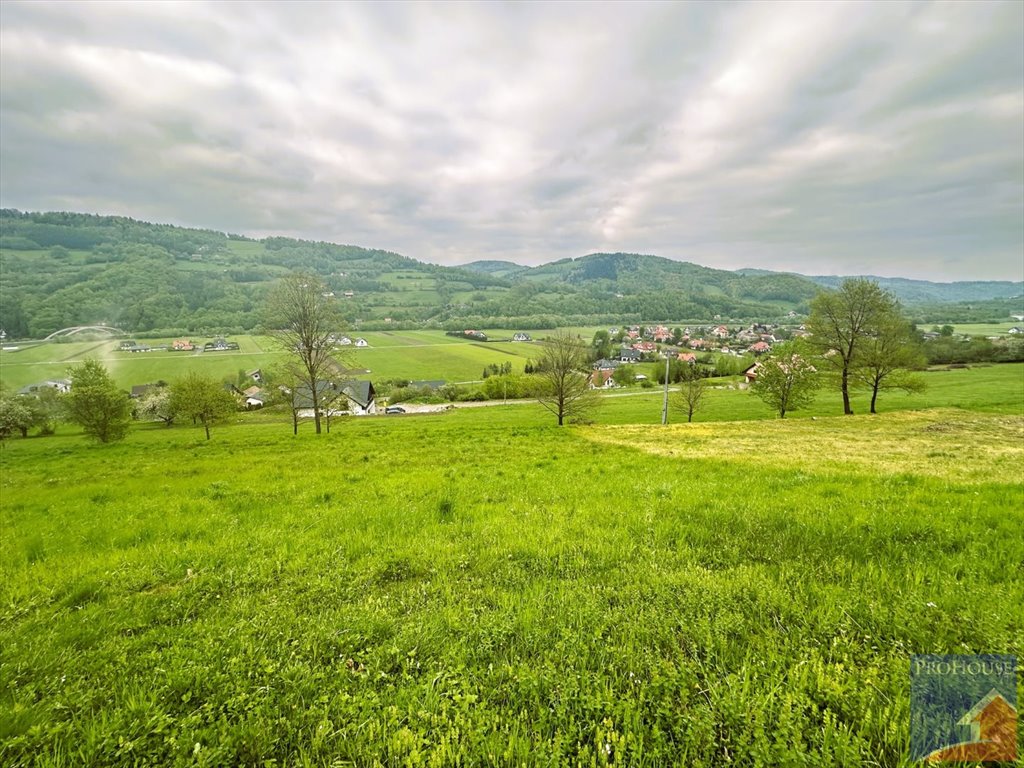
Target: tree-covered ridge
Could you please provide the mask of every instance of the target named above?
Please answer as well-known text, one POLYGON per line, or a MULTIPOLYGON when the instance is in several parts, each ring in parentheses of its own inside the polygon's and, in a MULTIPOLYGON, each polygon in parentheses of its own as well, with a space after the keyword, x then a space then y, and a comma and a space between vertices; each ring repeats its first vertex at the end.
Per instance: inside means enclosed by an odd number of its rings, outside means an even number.
MULTIPOLYGON (((556 325, 653 321, 776 319, 792 311, 804 314, 819 287, 813 280, 796 274, 719 270, 650 255, 597 253, 531 268, 500 261, 475 262, 464 267, 435 266, 390 251, 280 237, 259 240, 219 232, 143 222, 124 217, 68 213, 24 213, 9 209, 0 211, 0 327, 12 338, 39 337, 68 326, 99 323, 114 325, 132 333, 181 334, 252 331, 260 324, 259 308, 266 290, 283 276, 296 271, 316 274, 338 301, 341 317, 364 328, 405 326, 550 328, 556 325)), ((1004 299, 961 307, 944 306, 960 320, 1003 318, 1020 303, 1004 299)), ((943 306, 931 306, 922 320, 943 319, 943 306)))

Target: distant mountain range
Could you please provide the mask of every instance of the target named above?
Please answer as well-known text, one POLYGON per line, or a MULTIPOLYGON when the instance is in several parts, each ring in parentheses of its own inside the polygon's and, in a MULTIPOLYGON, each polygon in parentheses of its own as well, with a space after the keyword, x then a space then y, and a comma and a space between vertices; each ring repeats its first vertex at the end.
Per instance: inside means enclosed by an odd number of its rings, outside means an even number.
MULTIPOLYGON (((523 266, 507 261, 476 261, 465 264, 461 268, 510 279, 532 279, 551 278, 578 284, 593 280, 619 280, 620 275, 627 280, 641 275, 645 278, 659 279, 673 285, 722 285, 730 282, 726 275, 761 278, 771 277, 775 281, 781 276, 795 279, 788 284, 787 298, 812 296, 818 288, 808 289, 807 283, 828 288, 836 288, 848 277, 862 277, 874 281, 908 305, 941 302, 983 301, 1024 296, 1024 282, 998 281, 976 281, 936 282, 916 279, 883 277, 871 275, 838 276, 832 275, 809 275, 760 269, 716 270, 685 262, 680 262, 649 255, 596 253, 575 259, 565 259, 534 267, 523 266)), ((786 284, 773 281, 774 287, 786 284)))
MULTIPOLYGON (((350 325, 366 328, 430 327, 535 328, 649 321, 769 321, 807 312, 810 300, 823 287, 834 287, 841 279, 762 270, 720 270, 651 255, 598 253, 527 268, 507 261, 478 261, 458 267, 432 265, 388 251, 278 237, 259 240, 217 232, 141 222, 129 218, 70 213, 28 213, 0 209, 0 326, 10 338, 39 337, 65 327, 103 322, 136 334, 165 335, 248 331, 259 327, 263 295, 278 277, 297 270, 317 273, 337 296, 350 325)), ((929 281, 875 278, 907 304, 916 320, 924 322, 1004 319, 1021 311, 1022 282, 933 283, 929 281)))

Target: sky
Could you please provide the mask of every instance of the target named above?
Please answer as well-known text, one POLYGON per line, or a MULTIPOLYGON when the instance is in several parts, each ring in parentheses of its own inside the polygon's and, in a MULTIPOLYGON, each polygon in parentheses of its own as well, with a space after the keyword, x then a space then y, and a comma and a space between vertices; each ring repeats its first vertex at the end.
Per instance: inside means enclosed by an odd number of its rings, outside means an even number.
POLYGON ((943 280, 1024 279, 1024 2, 624 3, 47 3, 0 2, 0 205, 7 208, 94 212, 258 236, 282 235, 392 250, 441 265, 491 258, 533 264, 598 252, 648 253, 725 269, 751 267, 817 274, 869 274, 943 280))

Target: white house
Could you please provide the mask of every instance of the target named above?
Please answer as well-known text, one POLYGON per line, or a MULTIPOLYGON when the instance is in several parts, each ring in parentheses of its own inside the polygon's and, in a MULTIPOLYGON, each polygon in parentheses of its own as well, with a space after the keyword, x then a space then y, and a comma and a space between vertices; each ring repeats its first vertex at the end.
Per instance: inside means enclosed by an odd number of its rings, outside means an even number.
POLYGON ((354 343, 356 347, 368 347, 369 345, 367 341, 363 338, 357 338, 354 343))

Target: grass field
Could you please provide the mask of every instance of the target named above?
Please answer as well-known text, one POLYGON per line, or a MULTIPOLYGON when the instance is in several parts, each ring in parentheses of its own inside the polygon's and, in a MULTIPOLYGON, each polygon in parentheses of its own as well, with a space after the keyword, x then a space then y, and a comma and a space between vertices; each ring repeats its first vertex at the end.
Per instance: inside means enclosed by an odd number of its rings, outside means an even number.
MULTIPOLYGON (((219 378, 234 379, 238 370, 270 366, 283 358, 271 338, 251 336, 232 336, 242 347, 237 351, 194 353, 166 352, 130 353, 117 351, 117 341, 52 343, 29 346, 13 351, 0 352, 0 381, 15 389, 45 380, 66 377, 68 368, 90 355, 103 361, 119 386, 126 388, 159 380, 172 381, 194 371, 219 378)), ((446 336, 440 331, 395 331, 359 333, 371 345, 367 348, 339 348, 339 359, 346 360, 352 367, 370 369, 370 378, 444 379, 451 381, 478 381, 486 364, 511 361, 519 372, 528 358, 538 356, 535 345, 518 343, 477 343, 446 336)), ((169 344, 171 340, 148 339, 144 342, 151 346, 169 344)))
POLYGON ((664 427, 630 425, 659 403, 656 395, 608 398, 594 426, 558 429, 537 405, 477 408, 432 415, 344 420, 320 437, 259 417, 217 429, 208 443, 195 428, 140 426, 121 445, 95 446, 65 427, 55 437, 6 441, 0 448, 0 649, 0 763, 7 765, 757 765, 908 766, 909 653, 1024 653, 1024 482, 1024 365, 931 373, 929 395, 891 396, 887 407, 943 407, 846 418, 827 397, 815 406, 816 419, 722 421, 771 414, 746 392, 715 389, 702 423, 664 427))
POLYGON ((1012 319, 1005 322, 997 323, 967 323, 953 324, 955 332, 965 334, 981 336, 1009 336, 1009 330, 1014 327, 1024 327, 1024 323, 1012 319))

